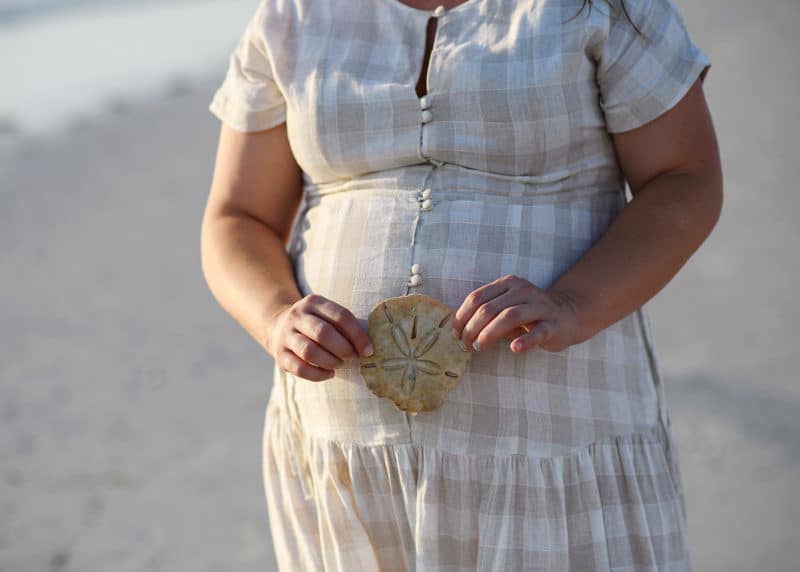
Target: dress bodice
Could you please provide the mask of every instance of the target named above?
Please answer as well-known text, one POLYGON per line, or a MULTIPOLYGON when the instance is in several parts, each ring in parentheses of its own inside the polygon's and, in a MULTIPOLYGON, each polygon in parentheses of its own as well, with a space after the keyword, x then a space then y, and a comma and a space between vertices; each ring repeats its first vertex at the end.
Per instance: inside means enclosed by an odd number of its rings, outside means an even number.
MULTIPOLYGON (((469 0, 450 9, 418 10, 395 0, 262 0, 231 58, 228 74, 209 107, 216 115, 244 132, 268 128, 285 121, 292 151, 304 175, 304 201, 293 226, 289 252, 301 293, 318 293, 350 309, 362 323, 378 300, 417 291, 438 298, 455 309, 474 288, 513 273, 546 289, 597 242, 626 203, 624 180, 615 156, 612 134, 641 126, 672 107, 711 63, 689 36, 673 0, 647 0, 627 7, 642 36, 623 17, 606 9, 582 10, 583 0, 469 0), (426 93, 420 97, 415 89, 423 63, 428 22, 433 16, 437 24, 426 72, 426 93)), ((341 441, 365 443, 419 443, 458 453, 516 453, 548 457, 611 436, 651 429, 658 415, 658 371, 643 307, 585 341, 554 354, 537 348, 516 355, 503 340, 473 355, 465 375, 440 410, 410 418, 367 390, 354 359, 324 383, 310 383, 287 376, 293 401, 307 433, 341 441)))

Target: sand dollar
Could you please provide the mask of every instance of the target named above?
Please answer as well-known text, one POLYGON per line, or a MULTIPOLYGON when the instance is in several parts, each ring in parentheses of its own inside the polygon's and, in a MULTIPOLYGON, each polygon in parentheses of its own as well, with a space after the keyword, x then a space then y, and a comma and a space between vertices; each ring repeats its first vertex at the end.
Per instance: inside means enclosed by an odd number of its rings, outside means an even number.
POLYGON ((435 298, 417 293, 407 295, 385 299, 376 304, 368 316, 368 334, 375 351, 374 355, 359 358, 360 370, 368 388, 378 396, 390 399, 400 410, 412 413, 435 410, 442 405, 448 392, 459 383, 472 353, 462 350, 457 339, 451 335, 451 323, 456 311, 435 298))

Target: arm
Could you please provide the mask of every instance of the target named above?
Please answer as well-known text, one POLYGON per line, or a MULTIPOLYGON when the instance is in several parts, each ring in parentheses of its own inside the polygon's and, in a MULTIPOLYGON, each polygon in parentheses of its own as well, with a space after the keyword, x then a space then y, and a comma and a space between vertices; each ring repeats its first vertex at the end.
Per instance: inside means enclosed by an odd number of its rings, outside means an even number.
POLYGON ((201 232, 201 258, 203 274, 214 296, 223 308, 264 348, 268 348, 268 325, 272 316, 283 307, 302 298, 294 278, 292 267, 285 248, 293 218, 300 202, 302 189, 301 172, 291 152, 288 142, 285 122, 269 130, 247 133, 237 131, 222 123, 211 189, 203 218, 201 232))
POLYGON ((302 173, 290 149, 285 122, 265 130, 239 132, 223 123, 210 195, 203 218, 201 234, 201 254, 203 273, 215 298, 275 360, 280 368, 307 380, 319 381, 333 377, 334 369, 343 365, 345 359, 356 354, 371 355, 368 335, 349 310, 333 301, 313 293, 303 297, 295 280, 292 264, 285 247, 302 194, 302 173))
POLYGON ((682 100, 674 107, 650 123, 629 131, 613 134, 617 156, 634 198, 618 215, 603 235, 572 268, 559 277, 550 289, 571 305, 577 319, 579 337, 573 344, 583 341, 632 312, 658 293, 674 276, 712 231, 721 213, 723 182, 718 147, 712 121, 702 90, 702 81, 698 79, 682 100))

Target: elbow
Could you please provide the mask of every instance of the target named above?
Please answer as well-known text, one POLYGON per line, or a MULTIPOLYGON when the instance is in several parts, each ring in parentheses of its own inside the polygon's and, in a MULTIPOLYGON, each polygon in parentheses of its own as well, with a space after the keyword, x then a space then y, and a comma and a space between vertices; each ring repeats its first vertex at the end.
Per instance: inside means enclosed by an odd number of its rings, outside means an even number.
POLYGON ((699 184, 702 205, 701 209, 705 225, 706 235, 710 234, 716 226, 721 217, 724 201, 724 189, 723 178, 721 168, 717 167, 699 177, 699 184))
POLYGON ((718 148, 715 146, 714 153, 700 163, 694 173, 696 181, 696 193, 698 197, 699 207, 707 235, 712 232, 721 217, 724 200, 724 187, 722 166, 718 148))
POLYGON ((682 200, 673 203, 674 221, 682 233, 697 233, 701 241, 706 239, 712 232, 721 217, 724 200, 722 172, 718 168, 702 172, 688 173, 683 174, 685 184, 683 186, 684 191, 682 200))
POLYGON ((674 170, 663 174, 653 179, 635 193, 634 198, 646 196, 653 200, 660 214, 659 218, 670 226, 681 236, 695 236, 698 242, 704 241, 711 233, 720 219, 723 205, 723 182, 720 170, 674 170))
POLYGON ((200 267, 202 275, 207 285, 213 292, 214 264, 214 244, 218 242, 215 237, 217 226, 215 217, 208 208, 206 208, 200 225, 199 248, 200 267))

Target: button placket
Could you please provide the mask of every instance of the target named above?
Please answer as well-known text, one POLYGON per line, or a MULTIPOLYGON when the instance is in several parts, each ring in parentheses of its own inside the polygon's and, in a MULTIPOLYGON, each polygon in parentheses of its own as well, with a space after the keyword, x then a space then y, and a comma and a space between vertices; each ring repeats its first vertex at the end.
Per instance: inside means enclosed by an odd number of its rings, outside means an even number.
MULTIPOLYGON (((419 205, 419 211, 427 211, 431 210, 433 205, 432 200, 430 197, 432 192, 430 187, 426 186, 421 190, 417 192, 417 201, 419 205)), ((411 271, 409 280, 407 284, 412 287, 422 285, 422 280, 421 275, 422 271, 420 263, 413 263, 411 267, 411 271)), ((415 225, 415 232, 420 219, 418 214, 415 225)))
POLYGON ((411 273, 409 281, 409 286, 418 286, 422 283, 421 272, 421 267, 418 263, 414 263, 411 267, 411 273))
MULTIPOLYGON (((431 99, 430 94, 426 94, 419 97, 420 117, 421 126, 428 123, 433 120, 433 114, 431 109, 431 99)), ((417 201, 419 206, 418 211, 430 211, 433 206, 433 202, 430 197, 432 192, 431 188, 426 186, 421 190, 417 192, 417 201)), ((410 275, 406 286, 413 287, 422 285, 422 269, 420 263, 412 263, 410 270, 410 275)), ((420 156, 425 158, 437 167, 441 166, 445 163, 434 159, 426 157, 422 154, 423 130, 420 128, 420 139, 419 144, 420 156)), ((433 16, 438 18, 444 15, 446 11, 444 5, 438 5, 433 12, 433 16)), ((415 221, 414 232, 412 239, 412 247, 420 219, 418 214, 415 221)))
POLYGON ((432 190, 428 187, 427 187, 417 193, 417 199, 419 206, 419 210, 423 211, 427 211, 431 210, 433 205, 432 200, 430 197, 432 190))
POLYGON ((417 193, 417 199, 419 206, 419 210, 423 211, 427 211, 431 210, 433 205, 432 200, 430 197, 431 193, 431 190, 428 186, 421 191, 417 193))
POLYGON ((420 97, 419 100, 421 112, 420 119, 421 126, 420 130, 419 153, 420 157, 437 167, 444 166, 445 162, 426 156, 423 151, 423 128, 425 124, 430 123, 433 119, 433 114, 430 108, 430 101, 429 94, 420 97))

